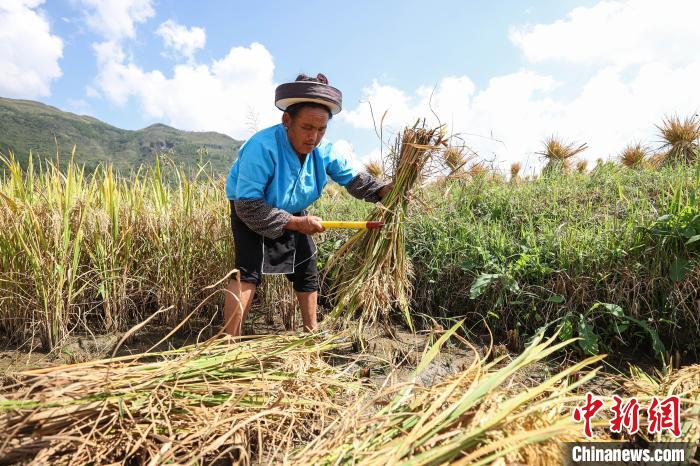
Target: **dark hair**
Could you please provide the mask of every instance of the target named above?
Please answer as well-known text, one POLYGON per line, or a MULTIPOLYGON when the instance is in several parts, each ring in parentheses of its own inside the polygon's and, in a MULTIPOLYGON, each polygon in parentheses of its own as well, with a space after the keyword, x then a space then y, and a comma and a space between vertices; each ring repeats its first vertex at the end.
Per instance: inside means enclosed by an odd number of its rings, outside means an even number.
POLYGON ((332 115, 331 111, 328 106, 319 103, 313 102, 301 102, 288 106, 285 112, 289 114, 291 118, 295 118, 299 111, 305 107, 322 109, 327 111, 329 116, 329 120, 332 119, 332 115))
MULTIPOLYGON (((327 111, 329 116, 329 121, 333 116, 329 107, 323 104, 312 102, 301 102, 288 106, 285 112, 289 114, 291 118, 295 118, 299 111, 305 107, 322 109, 327 111)), ((295 81, 300 81, 315 82, 328 85, 328 79, 324 74, 318 73, 316 77, 310 77, 303 73, 298 75, 295 81)))

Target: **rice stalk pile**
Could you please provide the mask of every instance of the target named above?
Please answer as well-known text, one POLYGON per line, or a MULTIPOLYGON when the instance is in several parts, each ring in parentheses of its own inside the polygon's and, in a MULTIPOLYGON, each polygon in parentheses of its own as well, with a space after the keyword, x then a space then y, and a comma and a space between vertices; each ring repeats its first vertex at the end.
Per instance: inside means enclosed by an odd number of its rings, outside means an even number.
MULTIPOLYGON (((414 385, 386 388, 370 398, 358 401, 339 421, 333 424, 293 458, 304 464, 355 464, 360 465, 388 464, 433 465, 453 463, 475 465, 492 464, 499 459, 509 464, 561 464, 561 453, 557 441, 570 441, 580 437, 581 425, 573 424, 570 405, 583 399, 574 393, 597 375, 598 368, 588 370, 589 366, 603 359, 604 355, 590 357, 539 381, 517 382, 528 377, 526 370, 569 344, 574 340, 556 343, 556 336, 545 340, 542 334, 536 336, 523 353, 507 363, 499 359, 486 364, 477 354, 472 365, 444 382, 428 387, 414 385)), ((424 355, 416 372, 423 370, 439 350, 439 343, 424 355)))
POLYGON ((25 372, 18 375, 15 383, 0 389, 0 463, 55 464, 101 464, 110 463, 169 464, 210 463, 218 459, 233 460, 246 464, 254 459, 260 462, 283 460, 289 451, 324 427, 361 387, 340 369, 334 369, 323 361, 321 356, 346 345, 338 338, 267 336, 234 341, 227 338, 209 340, 203 344, 157 353, 150 353, 25 372))
POLYGON ((383 229, 362 231, 352 237, 337 250, 326 266, 334 307, 330 315, 332 323, 340 321, 346 324, 359 313, 358 328, 380 321, 387 323, 391 309, 400 310, 407 324, 412 328, 412 321, 409 311, 412 287, 412 268, 406 254, 404 225, 409 203, 408 193, 422 182, 431 166, 432 159, 441 149, 445 137, 443 127, 429 129, 418 124, 406 128, 397 137, 389 157, 392 187, 379 206, 372 211, 368 220, 384 222, 383 229))
MULTIPOLYGON (((672 395, 678 396, 681 401, 681 429, 682 435, 680 439, 673 438, 667 431, 645 440, 662 442, 677 441, 687 442, 692 445, 700 445, 700 365, 695 364, 675 370, 669 367, 663 372, 658 371, 654 374, 650 374, 635 366, 630 366, 630 376, 625 378, 623 382, 623 389, 628 398, 635 397, 642 406, 648 406, 652 397, 656 397, 660 400, 672 395)), ((640 429, 640 435, 644 435, 646 431, 646 421, 640 429)))

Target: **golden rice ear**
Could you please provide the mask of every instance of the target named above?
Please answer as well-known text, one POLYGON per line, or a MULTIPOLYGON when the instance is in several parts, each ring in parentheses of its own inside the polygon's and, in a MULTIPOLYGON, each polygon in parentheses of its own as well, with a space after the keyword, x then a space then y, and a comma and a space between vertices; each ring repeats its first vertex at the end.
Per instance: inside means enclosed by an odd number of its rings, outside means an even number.
POLYGON ((576 165, 576 168, 577 172, 581 173, 585 173, 587 170, 588 165, 588 161, 586 160, 579 160, 576 165))
POLYGON ((619 159, 620 161, 625 167, 634 169, 643 167, 647 163, 648 155, 648 149, 639 142, 627 145, 620 154, 619 159))
POLYGON ((664 141, 662 148, 667 154, 662 163, 692 163, 697 159, 700 148, 698 141, 700 138, 700 118, 695 114, 682 119, 677 115, 664 117, 662 124, 657 126, 664 141))
POLYGON ((365 168, 367 172, 371 175, 376 178, 384 178, 384 173, 381 164, 375 161, 370 161, 365 164, 365 168))

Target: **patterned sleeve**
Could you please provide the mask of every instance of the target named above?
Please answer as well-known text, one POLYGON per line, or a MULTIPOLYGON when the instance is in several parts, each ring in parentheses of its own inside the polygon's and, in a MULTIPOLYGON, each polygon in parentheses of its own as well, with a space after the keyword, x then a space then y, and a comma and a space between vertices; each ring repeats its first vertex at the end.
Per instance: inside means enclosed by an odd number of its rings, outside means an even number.
POLYGON ((370 202, 375 203, 381 200, 378 193, 380 189, 389 184, 389 182, 381 181, 365 172, 361 172, 353 177, 346 186, 347 191, 354 197, 370 202))
POLYGON ((292 215, 284 210, 272 207, 262 199, 246 199, 242 200, 234 200, 234 206, 238 217, 253 231, 265 237, 272 239, 279 238, 284 232, 284 228, 292 215))

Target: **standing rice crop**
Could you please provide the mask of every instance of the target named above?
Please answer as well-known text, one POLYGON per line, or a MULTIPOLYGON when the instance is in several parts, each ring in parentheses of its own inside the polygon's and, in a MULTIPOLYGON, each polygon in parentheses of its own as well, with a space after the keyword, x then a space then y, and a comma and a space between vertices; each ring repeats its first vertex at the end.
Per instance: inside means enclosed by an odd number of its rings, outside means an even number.
POLYGON ((40 341, 45 350, 59 349, 71 332, 94 333, 123 330, 144 319, 158 308, 172 308, 161 318, 172 324, 180 322, 184 316, 211 293, 204 289, 225 275, 231 265, 232 250, 223 187, 210 179, 190 179, 177 167, 165 174, 161 172, 161 161, 126 178, 119 177, 109 166, 99 167, 91 174, 72 161, 62 169, 50 162, 36 165, 30 162, 24 171, 11 153, 6 157, 0 156, 3 171, 0 180, 0 336, 17 343, 40 341))
POLYGON ((95 184, 86 178, 84 170, 71 164, 63 174, 58 166, 50 163, 38 175, 30 168, 25 174, 11 153, 7 158, 0 159, 7 169, 8 175, 3 195, 4 208, 0 211, 0 215, 6 216, 6 228, 0 233, 3 259, 0 263, 0 284, 10 288, 0 304, 5 304, 7 311, 0 310, 0 316, 15 332, 21 328, 23 319, 31 321, 34 325, 32 330, 39 338, 45 349, 52 349, 60 342, 67 330, 67 323, 73 315, 79 313, 78 304, 85 295, 85 290, 89 281, 89 273, 82 260, 87 228, 87 214, 90 200, 95 192, 95 184), (12 315, 12 307, 25 312, 24 316, 12 315), (34 189, 39 184, 41 191, 34 189))
POLYGON ((331 294, 336 302, 330 316, 333 321, 343 320, 346 324, 359 313, 359 328, 368 323, 373 323, 379 320, 387 321, 391 309, 399 309, 407 323, 412 328, 412 321, 409 311, 412 271, 406 253, 404 224, 409 204, 408 193, 422 182, 434 156, 440 149, 444 136, 443 127, 430 129, 417 124, 398 135, 388 161, 392 171, 392 188, 381 203, 369 216, 369 220, 384 222, 383 229, 363 231, 350 238, 334 255, 326 266, 331 278, 331 294))
POLYGON ((326 364, 321 356, 346 345, 339 337, 321 338, 309 335, 301 337, 266 336, 240 340, 216 339, 201 344, 159 353, 150 353, 25 372, 17 375, 18 382, 0 389, 0 462, 20 462, 32 464, 187 464, 210 464, 218 458, 228 458, 247 464, 253 458, 261 462, 279 462, 293 449, 325 426, 360 387, 352 382, 345 373, 326 364))

